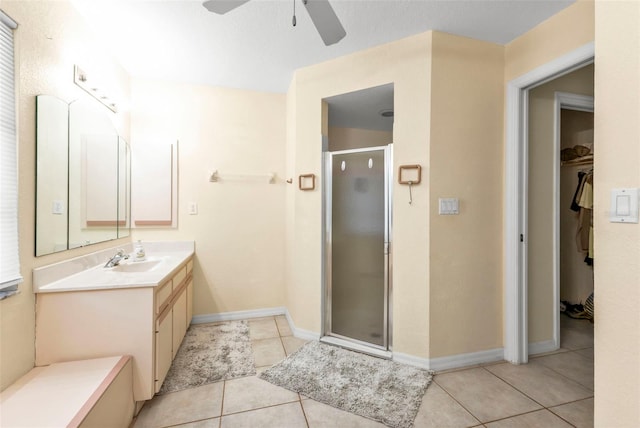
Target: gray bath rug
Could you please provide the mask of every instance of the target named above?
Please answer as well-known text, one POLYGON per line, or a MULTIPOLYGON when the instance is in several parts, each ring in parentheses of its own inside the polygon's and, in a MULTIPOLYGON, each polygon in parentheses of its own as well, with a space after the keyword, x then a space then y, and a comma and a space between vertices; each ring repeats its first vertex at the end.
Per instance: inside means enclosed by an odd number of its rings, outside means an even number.
POLYGON ((233 321, 224 323, 210 324, 200 324, 190 326, 160 390, 160 394, 191 388, 218 381, 253 375, 255 375, 254 359, 249 337, 249 327, 247 321, 233 321))
POLYGON ((388 426, 396 428, 412 427, 423 396, 432 378, 433 372, 366 355, 317 342, 309 342, 284 360, 260 374, 259 377, 281 387, 298 392, 308 397, 340 409, 381 422, 388 426))

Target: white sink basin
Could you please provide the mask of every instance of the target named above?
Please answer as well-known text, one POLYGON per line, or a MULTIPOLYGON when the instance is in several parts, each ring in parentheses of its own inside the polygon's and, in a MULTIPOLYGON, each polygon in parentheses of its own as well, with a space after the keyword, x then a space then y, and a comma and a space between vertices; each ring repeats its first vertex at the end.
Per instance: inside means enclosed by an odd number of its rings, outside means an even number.
POLYGON ((148 260, 137 262, 129 262, 120 264, 112 268, 108 268, 109 271, 116 272, 129 272, 133 273, 138 272, 149 272, 157 268, 162 261, 161 259, 146 259, 148 260))

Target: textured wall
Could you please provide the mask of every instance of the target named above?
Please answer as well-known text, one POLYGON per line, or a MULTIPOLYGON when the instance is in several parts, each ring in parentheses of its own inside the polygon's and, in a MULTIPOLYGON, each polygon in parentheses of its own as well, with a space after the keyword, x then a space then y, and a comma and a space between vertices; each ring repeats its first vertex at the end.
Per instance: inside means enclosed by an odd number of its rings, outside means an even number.
MULTIPOLYGON (((68 2, 3 1, 1 5, 3 11, 13 18, 19 26, 14 35, 16 46, 16 61, 18 84, 18 123, 19 187, 20 191, 19 212, 20 260, 24 281, 20 287, 21 293, 0 302, 0 389, 4 389, 16 379, 32 368, 34 363, 35 317, 35 296, 32 290, 31 269, 118 244, 115 242, 105 243, 43 257, 35 258, 35 170, 36 162, 35 145, 36 116, 35 111, 36 95, 45 94, 57 96, 68 102, 80 98, 93 99, 73 83, 73 65, 78 64, 93 70, 101 70, 103 81, 108 81, 117 98, 127 105, 129 97, 129 76, 96 41, 80 16, 68 2)), ((127 110, 113 116, 120 133, 129 140, 129 115, 127 110)))
POLYGON ((595 144, 606 145, 607 149, 595 152, 595 227, 595 253, 597 260, 595 267, 595 426, 640 427, 640 321, 638 306, 640 300, 640 224, 609 223, 609 204, 611 188, 640 187, 640 57, 640 1, 622 2, 596 2, 595 123, 595 144))
POLYGON ((179 140, 178 191, 178 229, 133 229, 133 238, 145 240, 194 240, 196 244, 196 263, 194 273, 194 311, 196 315, 284 306, 285 212, 285 171, 286 95, 223 88, 134 79, 132 85, 132 141, 146 143, 179 140), (278 174, 274 184, 269 184, 266 178, 250 177, 256 174, 272 173, 278 174), (207 172, 219 170, 220 182, 209 182, 207 172), (198 203, 198 215, 188 215, 188 209, 190 202, 198 203))

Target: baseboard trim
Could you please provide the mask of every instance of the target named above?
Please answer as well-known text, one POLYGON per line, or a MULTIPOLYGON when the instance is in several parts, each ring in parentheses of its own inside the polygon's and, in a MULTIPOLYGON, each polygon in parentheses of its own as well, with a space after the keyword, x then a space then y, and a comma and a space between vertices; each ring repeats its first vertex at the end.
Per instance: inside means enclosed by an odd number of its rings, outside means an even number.
POLYGON ((288 314, 285 307, 276 307, 274 308, 266 308, 254 310, 236 311, 212 314, 194 315, 192 319, 192 324, 199 324, 216 322, 231 321, 264 317, 282 315, 288 314))
POLYGON ((504 360, 504 348, 497 348, 495 349, 487 350, 464 354, 459 354, 450 356, 434 358, 430 359, 430 367, 432 370, 439 371, 469 366, 478 364, 494 362, 504 360))
POLYGON ((424 369, 430 369, 430 360, 426 358, 417 357, 412 355, 396 352, 392 352, 392 360, 395 362, 412 366, 424 369))
POLYGON ((273 308, 266 308, 254 310, 236 311, 212 314, 194 315, 192 319, 192 324, 200 324, 218 322, 241 320, 266 317, 270 316, 285 315, 294 336, 304 340, 313 340, 317 341, 320 337, 319 333, 317 333, 302 329, 296 327, 288 311, 285 307, 277 307, 273 308))
POLYGON ((304 340, 313 341, 318 341, 320 338, 320 334, 318 333, 302 329, 296 327, 294 322, 290 315, 288 310, 285 307, 285 312, 284 314, 286 317, 290 327, 292 331, 293 336, 304 340))
POLYGON ((552 340, 545 341, 533 343, 529 343, 528 347, 528 351, 529 355, 533 355, 550 352, 556 351, 559 349, 559 345, 552 339, 552 340))
MULTIPOLYGON (((466 367, 472 365, 499 361, 504 359, 504 348, 496 348, 496 349, 429 359, 393 351, 392 357, 393 361, 415 367, 437 371, 466 367)), ((258 318, 272 316, 285 315, 294 336, 303 340, 320 341, 320 334, 296 327, 286 307, 275 307, 253 310, 239 311, 199 315, 193 315, 192 324, 198 324, 258 318)), ((553 341, 548 341, 528 345, 531 354, 553 351, 553 341)))
POLYGON ((439 371, 464 367, 479 364, 504 360, 504 352, 503 348, 497 348, 495 349, 476 352, 429 359, 396 352, 393 353, 393 360, 397 362, 425 369, 439 371))

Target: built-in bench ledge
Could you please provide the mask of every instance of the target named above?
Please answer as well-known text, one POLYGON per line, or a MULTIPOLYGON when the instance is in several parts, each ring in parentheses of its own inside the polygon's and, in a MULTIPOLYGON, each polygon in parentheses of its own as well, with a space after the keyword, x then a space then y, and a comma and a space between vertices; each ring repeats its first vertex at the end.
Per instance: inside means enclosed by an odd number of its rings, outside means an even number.
POLYGON ((0 394, 0 427, 94 427, 98 426, 119 427, 128 427, 133 419, 135 404, 133 397, 133 379, 132 360, 129 355, 59 363, 33 369, 0 394))

